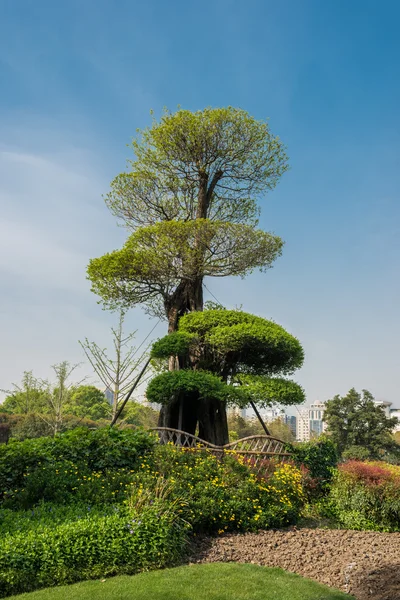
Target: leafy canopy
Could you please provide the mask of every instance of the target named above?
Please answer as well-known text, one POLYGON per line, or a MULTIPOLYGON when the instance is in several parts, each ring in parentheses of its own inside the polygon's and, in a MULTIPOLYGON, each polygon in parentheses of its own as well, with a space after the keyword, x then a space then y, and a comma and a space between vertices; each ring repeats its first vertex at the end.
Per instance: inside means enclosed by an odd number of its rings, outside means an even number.
POLYGON ((88 268, 88 277, 92 284, 92 290, 102 298, 104 304, 109 307, 124 306, 128 307, 139 303, 156 304, 160 299, 164 301, 171 296, 182 281, 190 282, 203 276, 221 277, 238 275, 242 277, 256 269, 263 271, 271 267, 273 261, 281 254, 283 243, 279 237, 246 225, 242 225, 199 219, 195 221, 183 222, 173 221, 160 223, 139 229, 129 237, 123 248, 90 261, 88 268))
POLYGON ((121 174, 114 179, 106 202, 113 213, 134 228, 151 225, 157 222, 175 220, 184 221, 193 220, 199 217, 224 222, 256 224, 259 212, 257 201, 260 194, 274 188, 280 177, 288 168, 285 149, 281 141, 271 133, 267 122, 257 120, 241 109, 228 107, 224 108, 208 108, 195 112, 179 109, 175 114, 165 111, 159 123, 154 119, 151 127, 138 132, 138 136, 131 143, 136 158, 129 162, 130 172, 121 174), (199 214, 199 200, 202 196, 204 203, 199 214))
POLYGON ((302 347, 297 339, 274 322, 244 312, 219 309, 190 313, 180 318, 178 331, 159 340, 153 346, 151 356, 157 359, 167 359, 171 356, 179 356, 183 370, 161 374, 152 380, 147 392, 153 402, 168 403, 174 395, 198 391, 199 398, 210 397, 214 394, 219 398, 243 407, 254 401, 261 406, 269 406, 272 402, 289 405, 304 402, 304 391, 298 384, 280 376, 292 373, 302 365, 304 356, 302 347), (214 381, 212 388, 211 377, 214 381))
POLYGON ((340 452, 356 446, 360 446, 368 450, 371 458, 378 458, 384 451, 393 449, 394 444, 391 433, 397 422, 396 418, 386 418, 383 408, 375 403, 372 394, 364 389, 361 394, 353 388, 344 396, 337 395, 326 403, 324 418, 328 426, 327 430, 331 438, 337 445, 340 452))

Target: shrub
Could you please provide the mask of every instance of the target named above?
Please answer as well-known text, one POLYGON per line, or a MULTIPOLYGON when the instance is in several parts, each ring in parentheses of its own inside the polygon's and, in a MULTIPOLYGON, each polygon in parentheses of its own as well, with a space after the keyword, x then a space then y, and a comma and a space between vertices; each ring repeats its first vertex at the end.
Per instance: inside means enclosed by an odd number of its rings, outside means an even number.
POLYGON ((173 494, 177 497, 184 497, 187 502, 186 517, 192 525, 195 532, 220 532, 231 530, 253 530, 260 528, 284 526, 297 521, 303 503, 302 476, 300 471, 293 465, 269 462, 269 468, 259 480, 241 458, 229 453, 222 462, 208 452, 195 449, 182 450, 171 446, 158 446, 152 455, 144 458, 140 470, 134 477, 136 487, 153 489, 159 476, 164 477, 173 487, 173 494))
POLYGON ((329 485, 332 480, 339 458, 338 452, 333 442, 327 436, 322 436, 317 439, 307 442, 303 442, 292 445, 288 445, 288 449, 292 454, 292 458, 295 464, 300 467, 302 466, 306 468, 308 473, 308 484, 306 488, 309 496, 314 497, 327 493, 329 489, 329 485))
MULTIPOLYGON (((55 438, 40 438, 33 440, 26 440, 22 442, 10 441, 8 445, 0 445, 0 499, 9 498, 14 494, 26 488, 27 480, 34 483, 35 477, 39 483, 43 480, 43 471, 48 471, 49 478, 56 479, 60 489, 73 489, 73 477, 69 477, 67 482, 62 482, 60 476, 56 477, 57 471, 69 476, 71 470, 78 471, 82 476, 87 476, 89 472, 106 473, 112 469, 134 469, 140 458, 154 446, 154 437, 141 430, 120 430, 107 428, 97 430, 77 429, 60 435, 55 438)), ((54 497, 50 495, 47 499, 57 501, 54 497)))
POLYGON ((337 519, 347 528, 383 531, 400 531, 400 467, 395 466, 380 462, 371 462, 349 461, 339 466, 330 493, 330 503, 334 507, 337 519))
POLYGON ((367 460, 371 457, 370 452, 368 449, 362 446, 351 446, 343 452, 342 455, 343 460, 358 460, 363 461, 367 460))
POLYGON ((170 505, 156 500, 151 506, 142 506, 140 511, 126 509, 113 515, 87 515, 83 518, 56 526, 5 535, 0 541, 0 597, 43 587, 71 583, 79 580, 126 573, 132 573, 173 564, 180 558, 186 542, 187 525, 170 505))

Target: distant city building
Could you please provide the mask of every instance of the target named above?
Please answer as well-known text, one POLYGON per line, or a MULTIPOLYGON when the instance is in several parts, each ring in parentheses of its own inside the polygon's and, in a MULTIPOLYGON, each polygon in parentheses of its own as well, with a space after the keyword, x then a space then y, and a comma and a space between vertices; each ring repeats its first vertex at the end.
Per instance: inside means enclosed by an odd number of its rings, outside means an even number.
POLYGON ((297 428, 297 420, 296 416, 291 416, 285 415, 285 419, 284 419, 286 424, 290 429, 294 437, 296 438, 297 428))
POLYGON ((395 425, 394 432, 396 432, 400 431, 400 409, 390 409, 390 417, 395 417, 398 419, 398 423, 395 425))
POLYGON ((326 428, 326 424, 323 420, 325 409, 325 404, 321 402, 317 402, 310 405, 309 413, 309 417, 310 437, 318 437, 324 432, 326 428))
POLYGON ((299 415, 297 419, 296 438, 299 441, 307 441, 314 437, 320 436, 326 430, 326 425, 323 419, 325 408, 325 403, 317 401, 309 406, 304 408, 299 411, 299 415))
POLYGON ((384 410, 386 417, 390 417, 391 415, 391 411, 397 409, 390 409, 391 405, 392 407, 392 402, 387 401, 383 400, 374 400, 374 403, 378 406, 380 406, 384 410))
POLYGON ((104 390, 104 395, 111 406, 113 405, 114 398, 114 394, 112 390, 110 388, 106 388, 106 390, 104 390))
POLYGON ((307 408, 299 409, 299 413, 297 418, 296 437, 297 441, 308 441, 310 438, 309 410, 308 408, 307 408))
MULTIPOLYGON (((320 436, 326 429, 327 425, 323 419, 325 410, 325 403, 317 401, 313 404, 300 410, 297 418, 296 437, 297 441, 307 441, 314 437, 320 436)), ((392 403, 385 400, 374 400, 374 403, 378 406, 382 407, 387 417, 397 417, 399 421, 394 430, 400 432, 400 409, 391 409, 392 403)))

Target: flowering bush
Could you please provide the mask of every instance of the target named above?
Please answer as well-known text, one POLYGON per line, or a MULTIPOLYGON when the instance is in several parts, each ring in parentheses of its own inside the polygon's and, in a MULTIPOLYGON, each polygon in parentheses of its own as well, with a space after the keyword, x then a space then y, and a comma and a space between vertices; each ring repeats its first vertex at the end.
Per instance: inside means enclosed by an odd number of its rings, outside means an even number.
POLYGON ((351 460, 340 465, 332 485, 329 499, 341 524, 352 529, 362 529, 384 531, 400 531, 400 467, 377 461, 365 462, 351 460))
POLYGON ((16 506, 30 506, 42 499, 64 502, 68 500, 67 496, 83 487, 78 479, 89 478, 92 473, 106 478, 111 471, 129 471, 136 468, 139 459, 152 449, 155 441, 153 437, 141 430, 120 430, 107 428, 97 430, 77 429, 54 438, 43 438, 28 440, 22 442, 12 441, 7 445, 0 445, 0 504, 3 499, 8 507, 13 505, 11 499, 15 498, 16 506), (30 486, 28 493, 26 485, 30 486))
POLYGON ((268 467, 261 477, 257 477, 245 463, 243 457, 230 453, 220 460, 208 452, 195 449, 182 450, 171 446, 160 446, 155 449, 154 453, 143 459, 140 470, 134 477, 134 487, 153 489, 160 476, 167 480, 172 487, 172 492, 176 497, 185 498, 187 505, 184 511, 195 532, 216 532, 220 533, 231 530, 254 530, 258 528, 277 527, 296 522, 303 503, 302 474, 295 465, 268 462, 268 467))

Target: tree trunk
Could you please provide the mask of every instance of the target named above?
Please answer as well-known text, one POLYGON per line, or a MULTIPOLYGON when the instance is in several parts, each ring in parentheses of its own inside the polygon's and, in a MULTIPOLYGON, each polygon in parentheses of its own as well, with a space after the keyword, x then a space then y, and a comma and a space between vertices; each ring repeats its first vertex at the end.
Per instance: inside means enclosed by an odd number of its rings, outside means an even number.
POLYGON ((200 402, 198 408, 199 436, 202 439, 218 446, 223 446, 229 442, 228 426, 225 403, 222 402, 216 399, 205 399, 200 402))
MULTIPOLYGON (((226 411, 224 404, 214 399, 206 400, 199 400, 194 404, 190 398, 185 397, 181 399, 182 405, 182 410, 179 414, 179 405, 175 400, 161 408, 158 425, 162 427, 168 427, 178 429, 180 424, 184 431, 194 434, 198 421, 199 427, 199 436, 206 441, 219 445, 223 445, 229 441, 226 411)), ((168 319, 168 334, 177 331, 179 318, 188 312, 203 311, 203 252, 201 248, 193 279, 181 281, 172 296, 165 301, 165 308, 168 319)), ((223 175, 223 171, 217 171, 209 184, 209 175, 203 169, 199 174, 199 189, 198 193, 196 219, 206 219, 215 187, 223 175)), ((175 357, 171 357, 169 364, 169 370, 175 370, 180 367, 175 357)), ((200 238, 194 243, 201 245, 200 238)))

